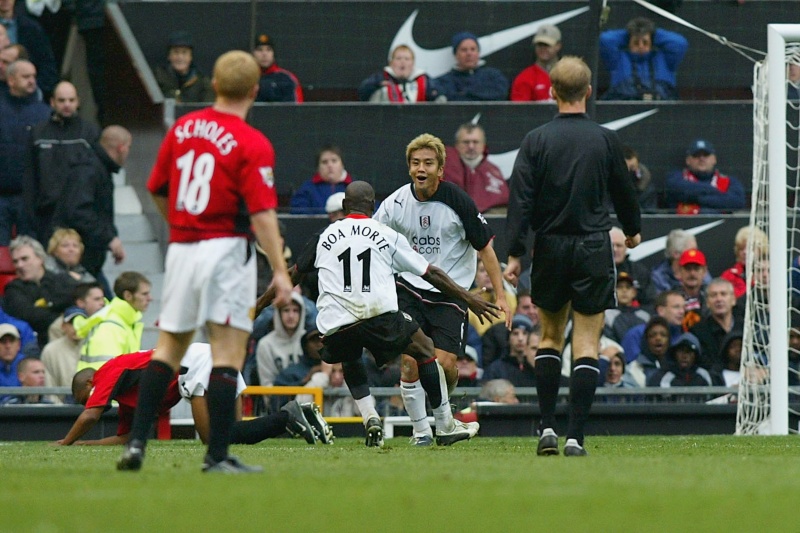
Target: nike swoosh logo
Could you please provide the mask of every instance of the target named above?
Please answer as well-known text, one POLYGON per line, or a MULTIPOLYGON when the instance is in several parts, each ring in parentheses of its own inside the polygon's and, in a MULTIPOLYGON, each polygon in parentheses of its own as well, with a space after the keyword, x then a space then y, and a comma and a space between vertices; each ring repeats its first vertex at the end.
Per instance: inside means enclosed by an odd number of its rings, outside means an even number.
MULTIPOLYGON (((637 261, 644 258, 660 252, 665 251, 667 236, 663 236, 657 238, 648 240, 641 243, 636 247, 628 251, 629 258, 633 261, 637 261)), ((724 220, 718 220, 713 222, 692 228, 683 228, 689 233, 696 236, 722 224, 724 220)))
MULTIPOLYGON (((519 148, 508 152, 488 155, 487 159, 492 163, 499 168, 503 176, 507 180, 510 178, 519 148)), ((607 128, 616 131, 640 121, 658 112, 658 109, 653 109, 648 111, 636 114, 609 122, 601 125, 607 128)), ((478 112, 471 122, 476 125, 481 115, 478 112)))
MULTIPOLYGON (((416 66, 425 70, 430 77, 436 78, 450 71, 454 64, 452 46, 447 46, 436 49, 425 49, 416 43, 413 36, 413 26, 420 9, 416 9, 401 26, 391 43, 387 57, 389 57, 396 46, 403 44, 412 49, 414 53, 416 66)), ((489 34, 478 38, 482 59, 522 40, 533 36, 541 25, 549 24, 556 25, 588 11, 588 6, 570 11, 489 34)))

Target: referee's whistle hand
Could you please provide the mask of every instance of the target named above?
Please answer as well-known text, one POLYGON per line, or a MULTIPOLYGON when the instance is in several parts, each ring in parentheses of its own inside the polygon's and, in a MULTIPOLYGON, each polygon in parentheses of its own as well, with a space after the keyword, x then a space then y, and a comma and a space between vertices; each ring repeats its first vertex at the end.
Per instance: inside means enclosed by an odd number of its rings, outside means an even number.
POLYGON ((628 249, 635 248, 641 241, 641 235, 642 234, 638 233, 636 235, 630 236, 626 236, 625 242, 628 249))
POLYGON ((503 272, 504 279, 516 287, 518 285, 519 277, 521 270, 521 264, 520 259, 515 257, 509 256, 506 266, 503 272))

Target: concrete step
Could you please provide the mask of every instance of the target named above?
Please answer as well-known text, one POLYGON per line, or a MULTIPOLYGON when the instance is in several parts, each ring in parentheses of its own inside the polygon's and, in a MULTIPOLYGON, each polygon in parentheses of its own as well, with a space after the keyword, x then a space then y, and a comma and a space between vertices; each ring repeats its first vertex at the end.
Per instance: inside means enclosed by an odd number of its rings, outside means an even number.
POLYGON ((123 215, 142 214, 142 205, 134 188, 129 185, 115 186, 114 193, 114 199, 115 215, 123 215))
POLYGON ((146 242, 155 240, 154 234, 151 225, 145 216, 141 214, 133 214, 121 215, 119 214, 115 216, 115 223, 117 227, 120 238, 124 245, 135 242, 146 242))
POLYGON ((148 242, 131 242, 127 243, 123 242, 126 254, 125 260, 119 264, 115 264, 113 258, 109 254, 103 270, 111 283, 121 273, 127 271, 136 271, 148 276, 163 272, 163 259, 159 245, 154 241, 148 242))

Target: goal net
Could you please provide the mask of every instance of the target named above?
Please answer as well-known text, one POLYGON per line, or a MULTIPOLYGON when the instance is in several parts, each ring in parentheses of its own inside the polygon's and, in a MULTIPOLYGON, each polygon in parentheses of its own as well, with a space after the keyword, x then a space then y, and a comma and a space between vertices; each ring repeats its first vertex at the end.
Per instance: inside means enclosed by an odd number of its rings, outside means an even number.
POLYGON ((754 71, 754 149, 753 186, 746 268, 748 287, 737 412, 736 433, 740 435, 798 433, 797 423, 790 427, 789 419, 797 421, 800 389, 794 385, 800 382, 800 350, 791 347, 789 339, 791 325, 800 326, 800 226, 798 219, 800 212, 800 100, 787 97, 792 87, 787 75, 790 64, 800 69, 800 24, 770 24, 768 28, 768 52, 766 60, 756 64, 754 71), (768 240, 756 237, 766 234, 768 240))

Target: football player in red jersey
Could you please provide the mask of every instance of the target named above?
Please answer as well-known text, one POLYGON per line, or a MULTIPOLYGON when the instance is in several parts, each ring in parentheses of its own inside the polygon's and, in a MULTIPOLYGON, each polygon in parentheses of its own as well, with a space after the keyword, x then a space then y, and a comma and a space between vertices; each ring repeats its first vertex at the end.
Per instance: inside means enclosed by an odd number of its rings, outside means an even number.
POLYGON ((259 244, 265 251, 274 272, 273 283, 277 290, 276 306, 289 302, 291 284, 282 254, 276 211, 277 199, 273 176, 274 152, 268 138, 244 122, 258 89, 259 68, 251 54, 232 50, 220 56, 215 64, 212 82, 217 96, 213 106, 185 115, 177 120, 164 139, 148 183, 148 188, 170 227, 170 243, 167 250, 163 302, 159 320, 160 333, 154 357, 143 374, 130 438, 117 465, 119 470, 140 470, 143 461, 145 446, 155 412, 198 327, 206 326, 213 362, 207 397, 210 416, 210 436, 203 471, 238 473, 261 471, 260 467, 249 467, 228 454, 230 428, 233 423, 237 376, 244 360, 246 342, 252 327, 251 311, 255 304, 256 286, 255 257, 249 237, 251 226, 259 244))

